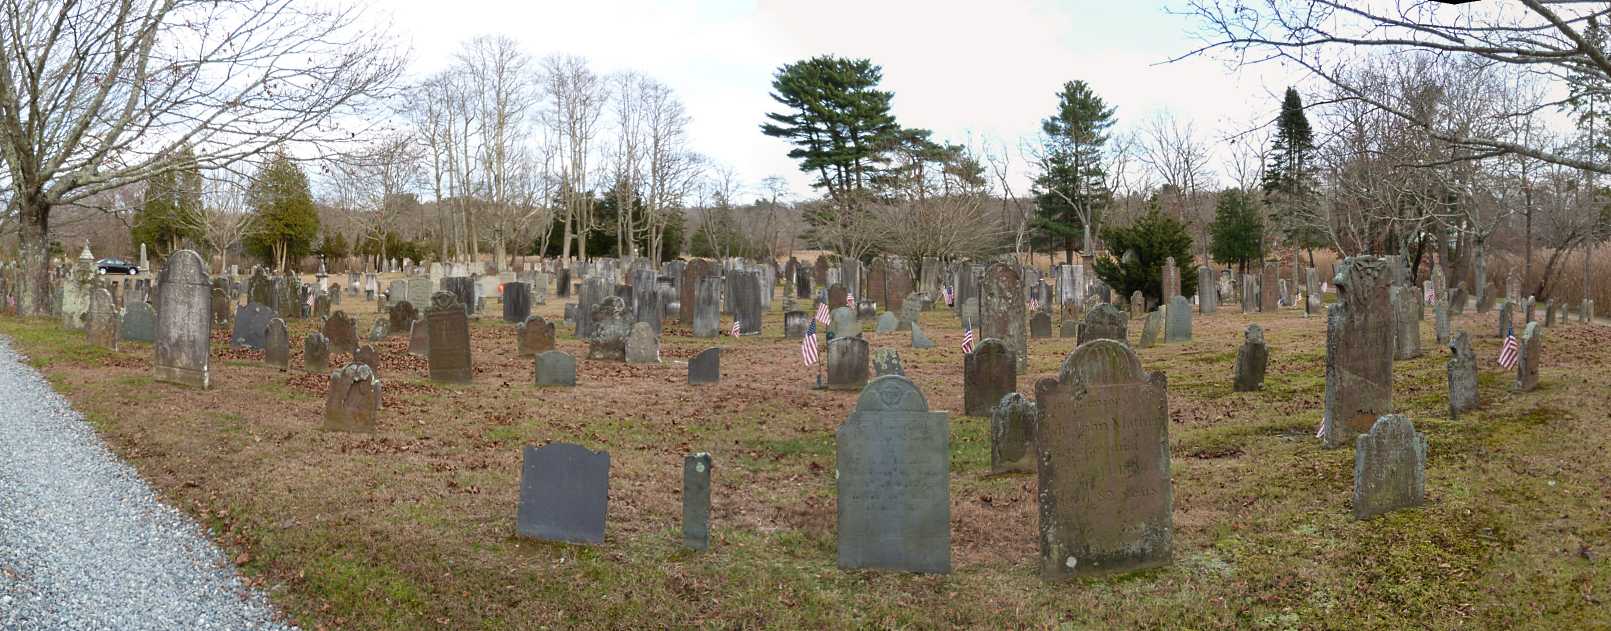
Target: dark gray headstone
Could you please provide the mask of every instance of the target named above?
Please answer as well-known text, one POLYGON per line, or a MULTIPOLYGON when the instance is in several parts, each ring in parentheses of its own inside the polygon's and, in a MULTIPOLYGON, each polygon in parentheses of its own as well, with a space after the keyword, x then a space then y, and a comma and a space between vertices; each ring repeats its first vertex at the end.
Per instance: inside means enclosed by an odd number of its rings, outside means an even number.
POLYGON ((1460 413, 1478 408, 1479 402, 1477 384, 1477 365, 1475 356, 1471 347, 1468 333, 1462 331, 1454 336, 1449 345, 1450 357, 1447 363, 1447 370, 1449 394, 1449 413, 1451 419, 1457 419, 1460 413))
POLYGON ((574 386, 576 382, 576 359, 569 354, 556 350, 550 350, 537 354, 535 362, 535 381, 537 386, 574 386))
POLYGON ((405 335, 409 333, 409 328, 414 321, 419 318, 419 314, 415 306, 410 302, 399 300, 390 304, 388 308, 387 326, 385 336, 405 335))
POLYGON ((376 428, 376 419, 381 402, 381 382, 371 366, 354 362, 330 374, 330 385, 326 403, 323 429, 329 431, 372 433, 376 428))
POLYGON ((1052 323, 1050 314, 1043 312, 1037 312, 1029 320, 1030 337, 1035 339, 1052 337, 1052 323))
POLYGON ((861 333, 860 324, 853 310, 847 307, 836 307, 830 313, 830 323, 829 332, 836 338, 858 337, 861 333))
POLYGON ((1017 365, 1011 350, 1002 341, 987 337, 978 343, 973 352, 964 355, 964 370, 963 381, 965 414, 969 416, 988 416, 1004 395, 1017 390, 1017 365))
POLYGON ((303 365, 305 373, 324 374, 330 372, 329 361, 330 349, 328 340, 322 333, 314 332, 309 334, 304 338, 303 353, 303 365))
POLYGON ((1011 392, 1003 397, 991 411, 991 474, 1016 473, 1032 473, 1036 471, 1035 455, 1033 439, 1037 412, 1035 403, 1016 392, 1011 392))
POLYGON ((763 308, 761 299, 762 283, 757 273, 741 271, 729 272, 734 275, 733 313, 740 326, 740 335, 757 335, 761 333, 763 308))
POLYGON ((129 302, 124 311, 119 331, 122 340, 151 343, 155 341, 156 329, 156 314, 149 303, 141 302, 129 302))
POLYGON ((710 454, 701 452, 685 456, 683 470, 683 545, 690 549, 702 551, 709 548, 710 522, 710 495, 712 460, 710 454))
POLYGON ((1163 307, 1147 312, 1145 317, 1142 330, 1138 340, 1137 348, 1149 348, 1157 345, 1159 336, 1162 332, 1164 320, 1163 307))
POLYGON ((1402 415, 1384 415, 1373 424, 1369 431, 1355 438, 1355 450, 1353 512, 1356 519, 1365 519, 1396 510, 1420 505, 1424 501, 1426 442, 1424 435, 1417 433, 1408 418, 1402 415))
POLYGON ((1235 367, 1233 389, 1238 392, 1252 392, 1262 388, 1267 368, 1269 351, 1261 327, 1256 324, 1249 324, 1244 333, 1244 341, 1238 351, 1235 367))
POLYGON ((379 379, 382 369, 378 352, 372 345, 361 345, 353 354, 352 363, 368 366, 375 377, 379 379))
POLYGON ((517 281, 503 284, 503 294, 502 301, 504 322, 512 323, 523 323, 530 316, 533 298, 531 284, 517 281))
POLYGON ((811 316, 802 311, 791 311, 784 312, 784 339, 798 339, 803 337, 807 329, 810 322, 811 316))
POLYGON ((694 385, 717 383, 720 379, 720 347, 712 347, 702 351, 690 359, 688 367, 688 385, 694 385))
POLYGON ((869 343, 860 337, 836 338, 828 342, 826 354, 827 389, 850 390, 861 389, 868 381, 869 343))
POLYGON ((997 262, 986 268, 980 290, 981 294, 980 311, 977 327, 979 338, 994 338, 1002 341, 1012 351, 1019 370, 1028 370, 1027 325, 1025 295, 1020 275, 1015 266, 997 262))
POLYGON ((1191 341, 1192 337, 1192 311, 1188 300, 1183 296, 1178 295, 1173 297, 1167 307, 1165 315, 1165 340, 1170 343, 1191 341))
POLYGON ((592 310, 590 315, 592 320, 591 331, 588 337, 589 346, 588 359, 622 361, 626 361, 626 340, 632 329, 632 324, 626 316, 626 308, 624 302, 618 297, 609 297, 600 301, 592 310))
POLYGON ((607 452, 594 452, 578 445, 566 443, 553 443, 540 448, 528 446, 524 451, 517 522, 517 535, 534 539, 574 543, 603 544, 607 509, 610 459, 607 452))
POLYGON ((473 375, 470 338, 467 314, 454 293, 442 291, 433 294, 431 306, 426 310, 425 317, 430 348, 428 354, 429 376, 431 380, 446 383, 471 383, 473 375))
POLYGON ((356 323, 343 310, 337 310, 323 322, 322 332, 329 341, 331 350, 340 353, 353 353, 357 347, 356 323))
MULTIPOLYGON (((475 289, 475 279, 465 276, 444 277, 440 284, 441 290, 450 293, 468 316, 476 303, 475 289)), ((431 300, 435 300, 434 292, 431 300)))
POLYGON ((1390 306, 1392 310, 1394 334, 1393 359, 1398 360, 1414 359, 1421 356, 1420 339, 1420 321, 1415 310, 1422 300, 1421 293, 1415 288, 1407 286, 1395 286, 1390 288, 1390 306))
MULTIPOLYGON (((267 306, 256 303, 249 303, 238 308, 234 320, 234 329, 232 335, 232 348, 243 348, 262 349, 264 344, 264 337, 269 321, 275 317, 274 312, 267 306)), ((159 304, 159 315, 161 308, 159 304)))
POLYGON ((1333 282, 1338 291, 1338 301, 1328 307, 1325 409, 1320 437, 1326 449, 1352 444, 1354 436, 1367 432, 1380 416, 1390 413, 1392 404, 1392 367, 1395 335, 1394 319, 1389 293, 1392 276, 1389 262, 1383 257, 1358 256, 1345 259, 1339 266, 1333 282))
POLYGON ((705 338, 716 337, 720 332, 721 297, 723 284, 720 277, 701 277, 696 279, 693 294, 694 303, 686 309, 691 313, 692 323, 691 329, 694 337, 705 338))
POLYGON ((272 318, 266 327, 264 347, 264 359, 265 363, 282 371, 287 371, 289 367, 289 345, 288 332, 285 322, 279 318, 272 318))
MULTIPOLYGON (((868 382, 849 418, 836 431, 838 566, 847 569, 861 568, 947 574, 951 568, 949 548, 950 538, 948 420, 944 412, 931 412, 919 388, 903 377, 890 375, 868 382)), ((852 337, 844 343, 860 342, 852 337)))
MULTIPOLYGON (((210 292, 210 308, 213 328, 226 329, 230 327, 233 319, 234 308, 227 289, 214 285, 210 292)), ((216 279, 222 281, 227 279, 216 279)))
POLYGON ((905 376, 899 353, 895 350, 890 348, 881 348, 875 352, 872 361, 875 377, 887 375, 894 375, 905 376))
POLYGON ((1080 325, 1079 321, 1075 319, 1067 319, 1060 322, 1059 335, 1060 338, 1072 338, 1077 337, 1080 325))

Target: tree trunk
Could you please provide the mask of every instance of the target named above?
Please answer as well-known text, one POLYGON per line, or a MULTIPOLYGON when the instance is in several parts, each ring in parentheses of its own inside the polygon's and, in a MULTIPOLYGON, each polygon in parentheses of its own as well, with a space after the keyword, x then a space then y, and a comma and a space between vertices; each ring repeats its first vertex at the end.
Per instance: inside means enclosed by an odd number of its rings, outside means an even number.
POLYGON ((1485 237, 1476 236, 1473 243, 1474 255, 1474 295, 1479 305, 1487 295, 1486 263, 1485 237))
POLYGON ((19 274, 18 311, 20 315, 49 316, 54 298, 50 280, 48 219, 51 207, 40 198, 26 196, 20 199, 19 210, 21 222, 19 226, 19 253, 22 269, 19 274))
POLYGON ((1591 288, 1590 283, 1590 269, 1591 255, 1595 245, 1591 242, 1585 242, 1583 260, 1581 300, 1588 300, 1590 297, 1590 292, 1591 288))

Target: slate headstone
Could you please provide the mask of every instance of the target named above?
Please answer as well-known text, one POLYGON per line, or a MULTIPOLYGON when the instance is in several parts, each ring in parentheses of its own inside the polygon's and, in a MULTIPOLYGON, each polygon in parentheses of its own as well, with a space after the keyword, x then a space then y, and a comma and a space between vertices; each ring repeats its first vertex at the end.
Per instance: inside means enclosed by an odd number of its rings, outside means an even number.
POLYGON ((1165 340, 1171 343, 1191 341, 1192 337, 1192 310, 1188 300, 1184 296, 1176 295, 1170 302, 1165 313, 1165 340))
POLYGON ((275 317, 274 312, 266 306, 256 303, 249 303, 237 309, 232 336, 232 348, 243 348, 262 349, 264 344, 264 337, 269 321, 275 317))
POLYGON ((610 458, 607 452, 594 452, 578 445, 566 443, 552 443, 542 447, 527 446, 524 451, 517 520, 517 534, 523 537, 549 541, 591 544, 603 544, 607 507, 610 458))
POLYGON ((1393 313, 1394 338, 1393 359, 1398 360, 1414 359, 1421 356, 1420 339, 1420 320, 1416 316, 1416 306, 1421 300, 1421 295, 1416 288, 1405 286, 1394 286, 1389 289, 1391 294, 1390 303, 1393 313))
POLYGON ((512 323, 523 323, 531 315, 532 299, 532 292, 530 283, 518 282, 504 283, 502 301, 504 322, 512 323))
POLYGON ((1450 357, 1447 363, 1447 374, 1449 394, 1449 413, 1451 419, 1457 419, 1460 413, 1478 408, 1479 402, 1477 384, 1477 362, 1470 344, 1469 336, 1464 330, 1455 335, 1449 345, 1450 357))
POLYGON ((1019 370, 1028 370, 1028 342, 1025 297, 1021 276, 1014 266, 997 261, 986 269, 980 289, 981 295, 979 320, 976 327, 980 338, 994 338, 1000 340, 1012 350, 1019 370))
POLYGON ((357 347, 356 323, 343 310, 337 310, 323 322, 322 332, 329 341, 331 350, 340 353, 353 353, 357 347))
POLYGON ((399 300, 390 304, 388 308, 387 326, 385 336, 405 335, 409 333, 409 328, 414 321, 419 318, 419 313, 413 304, 404 300, 399 300))
MULTIPOLYGON (((890 375, 872 380, 862 391, 854 411, 836 432, 836 451, 838 566, 845 569, 878 569, 928 573, 950 572, 950 519, 948 421, 944 412, 931 412, 921 391, 905 377, 890 375)), ((852 337, 835 343, 866 343, 852 337)))
POLYGON ((1035 403, 1015 391, 1004 396, 991 411, 991 474, 1018 473, 1033 473, 1036 469, 1036 457, 1033 440, 1037 413, 1035 403))
POLYGON ((426 310, 425 317, 430 348, 428 354, 429 378, 433 381, 448 383, 471 383, 473 375, 470 338, 467 314, 454 293, 444 291, 433 294, 431 306, 426 310))
POLYGON ((264 363, 283 372, 289 369, 289 342, 286 324, 281 318, 272 318, 266 328, 264 350, 264 363))
POLYGON ((973 352, 964 355, 963 387, 964 391, 964 413, 969 416, 987 416, 1006 394, 1017 390, 1017 364, 1010 348, 1000 340, 986 338, 978 343, 973 352))
POLYGON ((1149 348, 1157 345, 1158 339, 1162 332, 1164 321, 1163 307, 1147 313, 1138 342, 1138 348, 1149 348))
POLYGON ((124 311, 119 329, 119 333, 122 340, 150 343, 154 342, 156 333, 156 314, 149 303, 142 302, 130 302, 124 311))
POLYGON ((868 377, 869 349, 868 342, 860 337, 845 337, 832 339, 827 344, 826 356, 827 388, 838 390, 853 390, 860 389, 867 384, 868 377))
POLYGON ((1328 306, 1325 403, 1320 434, 1324 448, 1333 448, 1351 444, 1355 436, 1367 432, 1376 419, 1392 411, 1392 366, 1395 342, 1394 317, 1389 294, 1392 276, 1388 260, 1382 257, 1354 256, 1341 262, 1332 281, 1338 292, 1338 301, 1328 306))
POLYGON ((1420 505, 1424 502, 1426 443, 1425 436, 1415 431, 1412 423, 1403 415, 1390 414, 1381 416, 1367 432, 1355 437, 1355 451, 1353 509, 1354 518, 1362 520, 1396 510, 1420 505))
POLYGON ((807 329, 810 322, 810 316, 806 313, 802 311, 786 311, 784 314, 784 332, 783 334, 785 339, 798 339, 803 337, 807 329))
POLYGON ((1048 338, 1052 336, 1051 322, 1051 318, 1050 314, 1043 312, 1037 312, 1030 318, 1029 325, 1030 337, 1035 339, 1048 338))
POLYGON ((576 359, 569 354, 556 350, 549 350, 537 354, 535 361, 535 381, 537 386, 576 386, 576 359))
POLYGON ((702 551, 709 549, 710 529, 710 493, 712 469, 712 459, 710 454, 702 452, 686 455, 684 459, 682 500, 683 504, 683 544, 686 548, 702 551))
POLYGON ((1237 352, 1233 383, 1233 390, 1237 392, 1252 392, 1262 389, 1267 369, 1269 350, 1264 338, 1262 328, 1256 324, 1249 324, 1244 333, 1244 341, 1237 352))
POLYGON ((830 313, 830 331, 834 338, 858 337, 862 334, 859 322, 854 311, 847 307, 836 307, 830 313))
POLYGON ((639 321, 632 325, 625 342, 625 362, 630 363, 660 363, 660 339, 651 322, 639 321))
POLYGON ((912 325, 912 332, 911 344, 913 349, 925 349, 932 348, 936 345, 923 331, 921 327, 918 323, 914 322, 912 325))
POLYGON ((329 340, 322 334, 318 332, 313 332, 305 336, 303 348, 303 367, 305 372, 317 374, 325 374, 330 372, 329 358, 330 354, 329 340))
POLYGON ((712 347, 700 352, 689 360, 687 385, 698 385, 715 383, 719 382, 721 373, 720 368, 720 347, 712 347))
POLYGON ((885 311, 878 319, 875 328, 875 333, 887 333, 896 332, 898 325, 898 318, 892 313, 885 311))
POLYGON ((626 341, 632 330, 632 324, 626 316, 626 308, 623 300, 618 297, 609 297, 599 302, 591 311, 592 326, 588 339, 589 346, 588 359, 618 361, 626 361, 626 341))

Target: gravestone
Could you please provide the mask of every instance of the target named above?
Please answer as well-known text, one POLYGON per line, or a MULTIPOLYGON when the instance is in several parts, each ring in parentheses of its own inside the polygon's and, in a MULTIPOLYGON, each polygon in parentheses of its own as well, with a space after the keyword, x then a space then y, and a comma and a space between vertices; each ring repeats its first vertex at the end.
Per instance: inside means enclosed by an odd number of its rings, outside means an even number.
POLYGON ((688 376, 687 381, 689 385, 697 385, 719 383, 721 373, 720 368, 720 347, 712 347, 700 352, 690 359, 688 366, 688 376))
POLYGON ((289 369, 289 346, 288 331, 284 320, 277 318, 272 318, 267 326, 265 335, 264 356, 264 363, 283 372, 289 369))
POLYGON ((1527 322, 1523 334, 1519 339, 1519 355, 1516 365, 1516 381, 1513 389, 1518 392, 1529 392, 1537 388, 1539 377, 1539 368, 1542 358, 1543 330, 1537 322, 1527 322))
POLYGON ((520 324, 516 326, 517 348, 518 357, 534 357, 538 354, 555 348, 555 324, 547 322, 540 316, 529 316, 520 324))
POLYGON ((1177 295, 1170 301, 1165 314, 1165 339, 1169 343, 1190 341, 1192 337, 1192 320, 1191 307, 1186 297, 1177 295))
POLYGON ((504 322, 512 323, 524 323, 531 313, 532 301, 531 284, 516 281, 503 284, 504 291, 502 301, 504 322))
POLYGON ((654 329, 652 323, 640 321, 631 325, 630 331, 625 342, 625 362, 630 363, 660 363, 660 341, 658 333, 654 329))
POLYGON ((1263 266, 1263 273, 1259 283, 1259 311, 1267 313, 1273 313, 1279 310, 1278 295, 1278 263, 1266 262, 1263 266))
MULTIPOLYGON (((461 308, 468 316, 476 300, 475 279, 467 276, 450 276, 441 279, 440 286, 442 292, 446 292, 453 296, 461 308)), ((441 292, 433 292, 431 300, 435 301, 435 294, 441 292)))
POLYGON ((1516 269, 1512 268, 1507 275, 1505 283, 1505 294, 1506 302, 1514 304, 1519 304, 1521 300, 1521 280, 1516 269))
POLYGON ((589 348, 587 359, 626 361, 626 340, 633 327, 626 317, 626 309, 623 301, 618 297, 610 297, 601 301, 592 309, 591 316, 593 323, 591 332, 588 338, 589 348))
POLYGON ((1449 413, 1451 419, 1457 419, 1460 413, 1477 408, 1479 404, 1477 385, 1477 362, 1470 344, 1469 335, 1461 330, 1449 344, 1450 358, 1447 363, 1447 368, 1449 395, 1449 413))
POLYGON ((987 416, 1006 394, 1016 391, 1017 365, 1010 348, 1001 341, 993 338, 986 338, 977 345, 973 352, 964 355, 964 370, 963 381, 965 414, 969 416, 987 416))
POLYGON ((878 319, 875 326, 875 333, 891 333, 897 330, 899 321, 897 317, 892 313, 885 311, 878 319))
POLYGON ((1421 505, 1424 501, 1426 442, 1425 436, 1415 431, 1411 422, 1403 415, 1389 414, 1381 417, 1373 424, 1369 431, 1356 437, 1355 444, 1353 511, 1354 517, 1362 520, 1403 508, 1421 505))
POLYGON ((1421 356, 1420 339, 1420 321, 1416 316, 1416 306, 1421 300, 1419 293, 1415 288, 1407 286, 1394 286, 1389 289, 1391 295, 1390 304, 1393 311, 1394 339, 1393 359, 1398 360, 1414 359, 1421 356))
POLYGON ((1251 274, 1242 274, 1241 299, 1240 304, 1242 313, 1246 314, 1257 313, 1259 306, 1259 289, 1258 276, 1251 274))
POLYGON ((567 443, 552 443, 542 447, 527 446, 524 451, 517 518, 517 535, 540 540, 592 544, 603 544, 607 507, 610 458, 607 452, 594 452, 578 445, 567 443))
POLYGON ((232 336, 232 348, 242 348, 263 349, 264 335, 269 321, 275 317, 273 311, 266 306, 256 303, 250 303, 237 308, 232 336))
POLYGON ((1044 312, 1038 312, 1029 320, 1030 337, 1037 339, 1051 337, 1051 318, 1049 314, 1044 312))
POLYGON ((255 267, 247 282, 248 296, 248 303, 256 303, 272 308, 276 301, 273 282, 264 268, 260 267, 255 267))
POLYGON ((378 342, 383 340, 388 336, 390 329, 389 318, 377 318, 372 324, 370 331, 366 337, 366 341, 373 342, 378 342))
MULTIPOLYGON (((1546 301, 1545 309, 1544 326, 1547 327, 1551 327, 1555 326, 1556 314, 1556 303, 1552 298, 1546 301)), ((127 317, 125 315, 125 321, 127 321, 127 317)))
POLYGON ((1219 299, 1213 271, 1209 267, 1203 266, 1198 268, 1198 281, 1197 285, 1198 293, 1198 308, 1200 314, 1207 315, 1216 313, 1219 299))
POLYGON ((431 305, 426 311, 425 316, 429 346, 428 356, 429 378, 433 381, 448 383, 471 383, 473 374, 470 339, 467 314, 454 293, 443 291, 433 294, 431 305))
POLYGON ((1251 392, 1262 389, 1267 367, 1269 351, 1261 327, 1256 324, 1249 324, 1244 333, 1244 341, 1237 353, 1233 383, 1233 390, 1237 392, 1251 392))
POLYGON ((933 348, 935 344, 923 331, 921 327, 917 322, 912 323, 912 332, 911 344, 913 349, 924 349, 933 348))
POLYGON ((867 341, 858 336, 837 337, 827 343, 826 356, 827 388, 835 390, 857 390, 866 385, 868 380, 869 346, 867 341))
POLYGON ((1019 272, 1014 266, 997 261, 986 269, 981 287, 980 313, 977 326, 979 338, 996 338, 1012 350, 1019 370, 1028 370, 1028 356, 1025 295, 1019 272))
POLYGON ((1164 322, 1163 307, 1147 313, 1138 342, 1138 348, 1149 348, 1157 345, 1158 339, 1164 322))
POLYGON ((353 353, 357 347, 357 341, 356 324, 344 311, 338 310, 325 320, 322 326, 322 332, 329 341, 331 350, 335 352, 346 353, 353 353))
POLYGON ((314 297, 314 302, 311 315, 316 318, 320 318, 327 317, 330 312, 332 302, 330 296, 321 292, 314 297))
POLYGON ((756 335, 761 334, 763 305, 761 299, 762 281, 756 272, 735 271, 734 292, 732 299, 734 318, 740 324, 740 335, 756 335))
POLYGON ((1181 295, 1181 281, 1179 269, 1174 257, 1166 257, 1162 269, 1162 291, 1161 304, 1169 304, 1175 296, 1181 295))
POLYGON ((1497 337, 1504 339, 1514 331, 1515 321, 1515 305, 1507 302, 1501 305, 1498 312, 1497 327, 1497 337))
POLYGON ((1437 344, 1447 344, 1450 340, 1451 328, 1450 317, 1450 297, 1444 294, 1438 294, 1434 300, 1434 331, 1437 344))
POLYGON ((914 293, 907 295, 901 306, 896 331, 909 331, 913 324, 917 322, 923 309, 924 301, 922 294, 914 293))
POLYGON ((835 284, 829 287, 828 292, 827 303, 830 309, 847 306, 848 292, 843 284, 835 284))
POLYGON ((576 359, 569 354, 556 350, 549 350, 537 354, 535 362, 535 381, 537 386, 576 386, 576 359))
POLYGON ((359 363, 352 363, 330 374, 330 383, 326 403, 323 430, 344 432, 373 433, 376 429, 376 421, 381 402, 381 381, 371 366, 359 363))
POLYGON ((149 303, 142 302, 130 302, 124 311, 119 328, 120 339, 130 341, 150 343, 155 340, 156 328, 156 314, 149 303))
POLYGON ((423 319, 417 319, 410 325, 409 342, 407 352, 412 356, 429 359, 429 328, 423 319))
POLYGON ((797 339, 804 336, 810 322, 810 316, 802 311, 791 311, 784 312, 784 332, 783 334, 785 339, 797 339))
POLYGON ((1322 308, 1324 301, 1318 279, 1318 273, 1313 267, 1305 268, 1305 314, 1308 315, 1314 314, 1322 308))
POLYGON ((1076 337, 1078 334, 1080 322, 1074 319, 1067 319, 1060 322, 1059 333, 1059 338, 1067 338, 1076 337))
MULTIPOLYGON (((206 389, 210 386, 210 355, 211 299, 213 292, 202 258, 192 250, 180 250, 170 255, 158 276, 160 291, 155 293, 156 319, 153 345, 155 354, 153 368, 155 380, 206 389)), ((264 329, 258 328, 259 337, 264 329)), ((259 326, 266 326, 266 319, 259 326)))
POLYGON ((1392 411, 1392 366, 1395 342, 1394 314, 1388 293, 1392 277, 1387 259, 1382 257, 1356 256, 1345 259, 1338 266, 1334 281, 1339 299, 1328 307, 1325 404, 1320 435, 1324 448, 1334 448, 1351 444, 1355 436, 1367 432, 1376 419, 1392 411))
POLYGON ((648 323, 653 332, 658 335, 662 330, 662 319, 663 307, 660 301, 660 293, 658 283, 658 273, 652 269, 640 269, 632 272, 633 318, 635 323, 639 322, 648 323))
POLYGON ((1148 312, 1146 308, 1146 301, 1144 296, 1140 290, 1136 290, 1132 294, 1128 305, 1131 319, 1139 319, 1145 317, 1148 312))
POLYGON ((1098 340, 1080 346, 1066 358, 1056 379, 1042 379, 1036 387, 1038 418, 1034 440, 1037 455, 1041 578, 1050 581, 1076 576, 1135 570, 1169 564, 1172 553, 1172 498, 1168 436, 1167 380, 1162 373, 1145 374, 1135 353, 1115 340, 1098 340))
POLYGON ((886 375, 894 375, 905 376, 900 356, 896 350, 889 348, 882 348, 874 353, 872 362, 875 378, 886 375))
POLYGON ((975 324, 979 322, 980 310, 978 297, 974 296, 961 301, 961 306, 959 310, 960 317, 963 322, 967 324, 975 324))
POLYGON ((324 374, 330 372, 329 362, 330 348, 328 339, 322 333, 314 332, 305 336, 303 352, 303 365, 305 373, 324 374))
POLYGON ((720 310, 723 284, 720 277, 700 277, 694 281, 698 284, 692 296, 693 302, 684 309, 690 311, 691 325, 693 337, 706 338, 718 337, 720 330, 720 310))
POLYGON ((352 363, 362 364, 369 367, 375 376, 379 377, 382 369, 378 352, 373 346, 365 344, 356 349, 352 355, 352 363))
POLYGON ((120 319, 115 301, 110 291, 105 288, 96 287, 89 291, 87 312, 83 322, 86 339, 90 345, 108 349, 116 350, 120 335, 119 331, 120 319))
POLYGON ((830 312, 830 325, 829 332, 836 338, 860 337, 861 331, 860 325, 853 310, 848 307, 837 307, 830 312))
POLYGON ((703 551, 709 548, 710 522, 710 495, 712 460, 710 454, 701 452, 688 455, 684 457, 682 498, 683 508, 683 544, 686 548, 703 551))
POLYGON ((838 566, 844 569, 877 569, 929 573, 948 573, 951 568, 949 546, 950 540, 948 420, 945 412, 931 412, 919 388, 904 377, 889 375, 869 382, 859 397, 855 409, 836 432, 836 451, 838 566))
POLYGON ((1036 465, 1033 439, 1037 413, 1035 403, 1016 392, 1011 392, 1004 396, 991 411, 991 474, 1018 473, 1035 473, 1036 465))
POLYGON ((210 289, 210 309, 213 328, 226 329, 231 327, 234 311, 227 289, 215 286, 210 289))
POLYGON ((1100 339, 1110 339, 1127 344, 1127 320, 1123 312, 1113 305, 1103 304, 1087 311, 1079 327, 1076 342, 1076 346, 1100 339))
POLYGON ((1536 302, 1534 296, 1526 296, 1522 302, 1522 321, 1523 325, 1535 321, 1535 312, 1536 302))
POLYGON ((1450 290, 1449 295, 1449 312, 1453 315, 1463 315, 1468 301, 1467 292, 1463 286, 1458 286, 1450 290))
POLYGON ((405 301, 398 301, 389 306, 385 336, 391 336, 408 334, 410 325, 419 317, 417 309, 412 303, 405 301))

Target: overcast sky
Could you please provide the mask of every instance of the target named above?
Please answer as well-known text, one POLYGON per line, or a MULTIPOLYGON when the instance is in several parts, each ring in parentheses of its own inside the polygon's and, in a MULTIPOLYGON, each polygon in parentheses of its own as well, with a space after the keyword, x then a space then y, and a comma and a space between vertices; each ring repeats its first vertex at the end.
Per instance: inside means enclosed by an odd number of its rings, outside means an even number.
MULTIPOLYGON (((932 129, 938 138, 967 143, 990 138, 1016 148, 1054 108, 1062 82, 1083 78, 1116 110, 1120 128, 1140 125, 1164 109, 1192 122, 1215 141, 1259 116, 1272 117, 1290 75, 1273 67, 1233 72, 1215 60, 1196 58, 1172 64, 1159 63, 1194 48, 1193 22, 1167 13, 1165 2, 1097 0, 890 1, 866 0, 582 0, 521 2, 493 0, 390 0, 373 5, 391 16, 396 32, 411 43, 416 77, 445 67, 463 41, 481 34, 503 34, 517 39, 536 57, 560 52, 588 57, 598 72, 635 69, 666 83, 681 97, 691 117, 691 140, 696 150, 733 167, 750 188, 770 174, 788 177, 797 196, 809 195, 808 179, 786 155, 788 145, 758 132, 765 112, 777 110, 769 96, 771 75, 782 64, 825 53, 868 58, 884 68, 884 88, 894 92, 893 109, 901 125, 932 129)), ((1022 169, 1014 185, 1021 193, 1027 183, 1022 169)))

